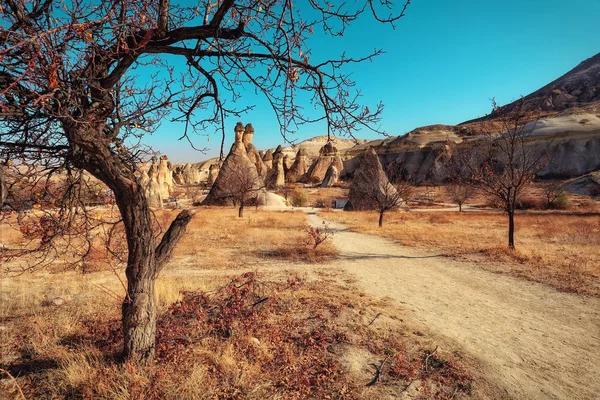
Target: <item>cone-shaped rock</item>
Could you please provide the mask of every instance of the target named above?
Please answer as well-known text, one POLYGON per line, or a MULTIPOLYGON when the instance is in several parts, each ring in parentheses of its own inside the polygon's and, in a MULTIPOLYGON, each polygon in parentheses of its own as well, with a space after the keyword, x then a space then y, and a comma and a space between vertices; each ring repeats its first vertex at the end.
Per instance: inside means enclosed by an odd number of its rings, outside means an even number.
POLYGON ((156 181, 159 185, 159 189, 163 198, 168 198, 172 189, 174 183, 173 182, 172 172, 169 168, 168 156, 164 155, 160 157, 160 161, 156 170, 156 181))
POLYGON ((297 153, 294 161, 287 174, 288 180, 297 180, 304 176, 308 170, 308 162, 306 150, 304 148, 300 148, 297 153))
POLYGON ((321 184, 321 187, 330 187, 338 183, 339 179, 339 172, 335 165, 331 164, 329 167, 323 180, 321 184))
POLYGON ((211 187, 214 183, 218 175, 220 169, 220 165, 217 163, 215 163, 210 165, 209 170, 207 185, 211 187))
POLYGON ((242 179, 245 181, 251 181, 255 185, 257 190, 262 186, 262 183, 255 165, 248 156, 243 140, 244 127, 241 122, 236 125, 235 131, 236 135, 236 139, 229 153, 224 161, 214 182, 208 194, 203 203, 205 205, 229 205, 233 204, 232 193, 235 189, 235 185, 242 179))
POLYGON ((271 170, 273 166, 273 151, 270 149, 268 149, 265 153, 262 159, 264 163, 267 168, 267 171, 271 170))
POLYGON ((286 185, 285 184, 285 180, 284 157, 282 147, 279 145, 273 154, 273 165, 272 169, 268 172, 265 180, 265 184, 268 189, 272 189, 286 185))
POLYGON ((163 204, 163 198, 160 186, 156 180, 149 180, 145 188, 147 201, 149 206, 153 208, 162 208, 163 204))
POLYGON ((308 181, 315 181, 322 182, 330 165, 334 165, 340 174, 343 169, 343 164, 337 148, 330 142, 327 142, 320 150, 319 156, 312 164, 307 172, 308 181))
POLYGON ((389 180, 381 164, 378 156, 373 148, 369 148, 363 156, 357 169, 355 170, 349 193, 349 202, 345 208, 355 210, 369 210, 376 209, 377 204, 372 198, 375 193, 379 193, 384 194, 386 189, 389 190, 389 180))

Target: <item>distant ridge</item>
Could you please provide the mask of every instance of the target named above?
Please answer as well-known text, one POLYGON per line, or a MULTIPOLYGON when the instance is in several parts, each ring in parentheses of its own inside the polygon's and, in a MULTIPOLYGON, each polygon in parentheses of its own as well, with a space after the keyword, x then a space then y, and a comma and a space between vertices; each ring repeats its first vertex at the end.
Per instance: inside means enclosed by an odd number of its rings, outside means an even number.
MULTIPOLYGON (((547 114, 554 114, 573 107, 580 107, 600 100, 600 52, 582 62, 570 71, 555 80, 523 98, 525 102, 525 108, 529 111, 541 112, 547 114)), ((492 119, 498 114, 492 113, 487 116, 463 122, 460 125, 492 119)), ((515 108, 521 100, 520 99, 499 108, 499 112, 504 112, 515 108)))

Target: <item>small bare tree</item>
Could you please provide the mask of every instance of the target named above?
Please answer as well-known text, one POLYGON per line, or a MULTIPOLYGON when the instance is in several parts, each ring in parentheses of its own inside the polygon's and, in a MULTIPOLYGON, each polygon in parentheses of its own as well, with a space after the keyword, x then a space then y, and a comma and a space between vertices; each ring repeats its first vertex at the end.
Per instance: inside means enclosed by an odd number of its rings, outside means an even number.
POLYGON ((238 208, 238 217, 242 218, 244 214, 244 207, 248 205, 257 204, 259 195, 265 188, 262 178, 254 171, 254 172, 248 169, 231 169, 229 172, 220 183, 223 188, 223 196, 232 201, 238 208))
POLYGON ((562 199, 566 196, 566 192, 562 183, 563 182, 552 181, 543 183, 543 190, 545 203, 545 207, 548 209, 558 207, 560 199, 562 199))
POLYGON ((370 181, 362 181, 356 186, 356 190, 362 194, 367 201, 369 200, 379 214, 379 218, 378 223, 379 227, 383 227, 384 215, 387 212, 399 208, 402 204, 407 202, 409 198, 413 195, 414 187, 410 185, 408 181, 401 181, 397 183, 392 183, 386 179, 382 182, 370 181))
POLYGON ((446 186, 447 193, 453 202, 459 206, 459 212, 463 212, 462 208, 466 201, 470 199, 474 196, 476 192, 475 188, 465 183, 459 182, 461 181, 456 181, 446 186))
POLYGON ((508 216, 508 247, 514 250, 515 212, 519 198, 525 189, 548 162, 547 144, 544 148, 532 140, 532 133, 535 127, 535 121, 527 124, 527 117, 523 100, 511 109, 502 109, 492 100, 495 118, 494 125, 502 127, 500 132, 489 129, 484 138, 472 149, 456 154, 453 158, 456 168, 465 172, 464 179, 466 183, 499 200, 508 216))

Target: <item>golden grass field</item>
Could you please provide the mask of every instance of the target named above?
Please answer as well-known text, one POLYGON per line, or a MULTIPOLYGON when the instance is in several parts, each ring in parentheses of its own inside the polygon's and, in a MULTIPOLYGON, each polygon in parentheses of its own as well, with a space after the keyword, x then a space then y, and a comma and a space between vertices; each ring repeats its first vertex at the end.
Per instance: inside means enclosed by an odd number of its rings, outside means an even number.
MULTIPOLYGON (((315 250, 305 243, 305 214, 247 210, 245 218, 237 219, 235 209, 202 208, 197 211, 172 259, 156 283, 159 312, 156 363, 144 368, 117 361, 122 340, 120 334, 120 304, 124 291, 121 285, 123 270, 111 271, 101 264, 91 273, 53 269, 12 276, 6 263, 0 286, 1 365, 0 398, 168 399, 382 398, 392 393, 404 392, 411 398, 465 398, 477 387, 469 373, 469 361, 443 347, 433 354, 436 343, 406 321, 402 310, 361 293, 342 272, 326 268, 324 263, 336 256, 334 248, 327 241, 315 250), (262 273, 247 273, 265 265, 273 266, 262 273), (380 369, 376 384, 366 386, 376 375, 376 367, 380 369)), ((164 224, 175 215, 175 211, 160 211, 156 217, 164 224)), ((18 233, 7 230, 4 242, 19 243, 18 233)))
POLYGON ((574 214, 554 212, 529 212, 516 214, 515 252, 507 249, 507 216, 497 212, 411 212, 397 211, 386 213, 383 228, 377 226, 378 216, 376 212, 325 212, 321 215, 328 219, 344 223, 357 232, 380 235, 409 246, 416 246, 440 252, 446 255, 480 262, 486 268, 497 272, 508 273, 554 286, 558 289, 599 296, 600 292, 600 214, 574 214))

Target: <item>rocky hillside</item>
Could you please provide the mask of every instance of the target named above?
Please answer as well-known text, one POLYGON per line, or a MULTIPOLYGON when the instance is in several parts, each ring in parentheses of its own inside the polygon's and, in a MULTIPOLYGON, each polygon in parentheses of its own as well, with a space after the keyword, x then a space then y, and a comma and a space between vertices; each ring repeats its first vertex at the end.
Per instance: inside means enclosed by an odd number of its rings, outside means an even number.
MULTIPOLYGON (((577 177, 600 170, 600 54, 583 62, 563 76, 525 97, 526 106, 537 119, 528 127, 536 141, 547 142, 553 161, 540 173, 543 178, 568 178, 577 177)), ((434 125, 417 128, 405 135, 374 140, 358 140, 334 138, 333 143, 336 149, 336 154, 343 162, 343 170, 339 171, 342 178, 351 178, 358 164, 356 158, 372 146, 379 156, 384 168, 403 168, 405 173, 413 177, 419 182, 444 181, 444 165, 455 148, 471 146, 482 138, 482 134, 497 126, 496 115, 492 114, 483 118, 473 120, 457 125, 434 125)), ((321 151, 327 143, 327 136, 318 136, 281 149, 285 159, 286 167, 290 168, 299 150, 303 149, 308 167, 319 160, 321 151)), ((217 161, 213 159, 196 165, 202 174, 207 175, 208 166, 217 161)), ((510 110, 516 103, 501 106, 501 110, 510 110)))

